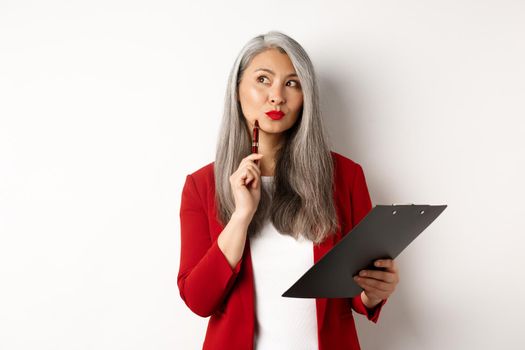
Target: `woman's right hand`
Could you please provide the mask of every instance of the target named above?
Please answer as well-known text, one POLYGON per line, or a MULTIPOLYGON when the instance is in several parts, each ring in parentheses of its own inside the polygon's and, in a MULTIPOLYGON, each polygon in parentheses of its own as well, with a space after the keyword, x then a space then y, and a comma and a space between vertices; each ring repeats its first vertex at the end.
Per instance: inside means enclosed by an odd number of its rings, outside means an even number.
POLYGON ((261 194, 260 175, 261 174, 259 166, 255 164, 254 160, 259 160, 264 156, 261 154, 253 153, 244 158, 243 158, 238 168, 230 177, 230 182, 235 204, 235 212, 242 216, 248 217, 251 220, 257 209, 261 194))

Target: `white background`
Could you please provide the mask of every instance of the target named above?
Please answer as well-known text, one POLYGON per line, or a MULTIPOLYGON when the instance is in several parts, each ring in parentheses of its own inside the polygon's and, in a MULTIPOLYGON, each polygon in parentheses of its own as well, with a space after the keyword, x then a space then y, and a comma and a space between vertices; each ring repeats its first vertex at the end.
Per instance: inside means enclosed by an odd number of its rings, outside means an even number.
POLYGON ((4 350, 55 349, 200 349, 208 321, 192 313, 181 300, 176 283, 179 262, 180 228, 179 215, 181 190, 186 175, 213 161, 227 77, 240 48, 255 35, 274 29, 294 37, 308 52, 319 76, 323 112, 333 149, 363 165, 374 204, 408 203, 449 204, 444 213, 397 259, 402 279, 376 325, 355 316, 363 349, 521 349, 525 290, 523 253, 524 249, 525 107, 525 2, 517 0, 353 1, 191 1, 0 1, 0 348, 4 350))

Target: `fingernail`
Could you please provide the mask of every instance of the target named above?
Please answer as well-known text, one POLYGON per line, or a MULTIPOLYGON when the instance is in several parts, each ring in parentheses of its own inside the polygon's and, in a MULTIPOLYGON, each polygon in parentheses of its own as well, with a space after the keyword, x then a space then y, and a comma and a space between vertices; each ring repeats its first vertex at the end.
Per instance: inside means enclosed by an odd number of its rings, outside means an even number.
POLYGON ((361 271, 360 274, 362 276, 366 276, 366 272, 365 271, 361 271))
POLYGON ((375 266, 381 266, 381 264, 378 260, 376 263, 375 261, 375 266))

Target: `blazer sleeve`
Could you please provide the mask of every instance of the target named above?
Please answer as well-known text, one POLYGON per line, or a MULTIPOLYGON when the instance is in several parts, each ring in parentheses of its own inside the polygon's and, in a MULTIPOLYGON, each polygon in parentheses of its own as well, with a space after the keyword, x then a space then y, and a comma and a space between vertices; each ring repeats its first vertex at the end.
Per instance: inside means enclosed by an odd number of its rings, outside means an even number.
MULTIPOLYGON (((356 163, 356 169, 351 192, 351 214, 353 225, 357 225, 368 213, 372 208, 372 204, 362 167, 356 163)), ((351 298, 351 306, 356 312, 367 316, 370 321, 377 323, 382 306, 386 303, 387 299, 381 301, 378 305, 371 309, 367 308, 364 304, 361 298, 361 294, 351 298)))
POLYGON ((182 191, 180 213, 181 237, 181 245, 180 264, 177 282, 181 297, 188 307, 196 314, 203 317, 211 316, 220 308, 238 275, 243 258, 239 262, 233 269, 219 247, 217 240, 212 241, 209 229, 208 215, 192 175, 188 175, 182 191))

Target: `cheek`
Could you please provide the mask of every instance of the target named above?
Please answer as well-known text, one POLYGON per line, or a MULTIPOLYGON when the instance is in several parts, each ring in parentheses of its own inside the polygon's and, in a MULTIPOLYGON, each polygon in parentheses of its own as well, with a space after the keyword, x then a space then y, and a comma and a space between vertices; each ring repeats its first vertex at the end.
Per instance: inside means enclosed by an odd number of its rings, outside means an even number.
POLYGON ((244 87, 240 92, 240 97, 241 103, 245 109, 249 109, 256 108, 265 103, 265 97, 263 91, 254 87, 244 87))
POLYGON ((303 107, 303 101, 302 97, 301 97, 297 99, 294 104, 294 109, 295 109, 297 114, 299 114, 301 111, 303 107))
POLYGON ((248 87, 247 92, 247 99, 253 103, 260 103, 260 102, 265 100, 265 93, 262 88, 254 87, 248 87))
POLYGON ((294 107, 296 110, 300 110, 302 108, 303 102, 303 94, 299 92, 296 92, 290 97, 293 102, 294 107))

